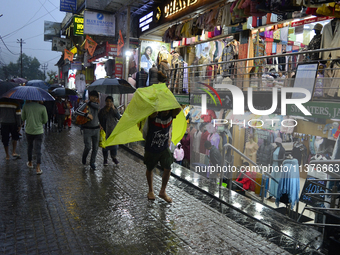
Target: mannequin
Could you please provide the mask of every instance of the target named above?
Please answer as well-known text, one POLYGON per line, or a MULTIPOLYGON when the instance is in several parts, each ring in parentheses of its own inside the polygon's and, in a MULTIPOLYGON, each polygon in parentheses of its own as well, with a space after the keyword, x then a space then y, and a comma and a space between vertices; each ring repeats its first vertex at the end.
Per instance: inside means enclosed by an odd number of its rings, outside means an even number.
MULTIPOLYGON (((322 36, 321 31, 323 28, 323 26, 319 23, 317 23, 314 27, 315 36, 312 39, 307 47, 308 50, 315 50, 320 49, 322 36)), ((307 59, 310 60, 316 60, 320 59, 319 55, 321 54, 317 52, 318 53, 313 53, 307 54, 307 59)))
POLYGON ((278 182, 271 180, 270 185, 269 191, 270 193, 269 199, 273 197, 273 195, 276 199, 277 195, 278 183, 280 179, 281 174, 279 166, 280 167, 281 166, 283 161, 285 158, 285 150, 282 145, 282 139, 279 137, 278 136, 275 140, 275 142, 277 146, 274 150, 272 155, 273 165, 272 163, 273 171, 271 174, 272 177, 278 182))
MULTIPOLYGON (((246 142, 245 147, 244 154, 254 162, 256 162, 256 156, 258 148, 259 148, 257 143, 254 140, 253 134, 249 136, 249 140, 250 141, 246 142)), ((243 161, 247 161, 246 159, 242 158, 243 161)))

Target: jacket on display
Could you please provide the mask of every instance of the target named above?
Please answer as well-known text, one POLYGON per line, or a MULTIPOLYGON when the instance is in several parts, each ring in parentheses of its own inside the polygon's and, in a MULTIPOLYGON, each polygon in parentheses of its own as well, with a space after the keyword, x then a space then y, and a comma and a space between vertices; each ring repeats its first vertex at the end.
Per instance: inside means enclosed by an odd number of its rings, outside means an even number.
POLYGON ((284 160, 282 166, 283 164, 281 175, 281 177, 279 181, 276 200, 275 202, 277 206, 279 206, 280 198, 286 193, 288 197, 288 201, 291 205, 291 210, 299 200, 300 184, 299 166, 298 161, 297 159, 286 159, 287 160, 284 160))
POLYGON ((157 84, 159 83, 158 76, 158 69, 155 67, 153 67, 149 69, 149 86, 154 85, 152 84, 157 84))
MULTIPOLYGON (((322 32, 321 48, 325 49, 328 48, 335 48, 340 47, 340 20, 336 20, 332 21, 325 25, 322 32), (334 33, 333 35, 332 22, 336 22, 335 25, 334 33)), ((329 56, 330 53, 333 60, 340 57, 340 50, 335 50, 333 51, 329 51, 321 52, 321 57, 323 60, 327 60, 329 56)))
POLYGON ((259 165, 267 165, 271 164, 272 160, 272 155, 274 148, 271 144, 265 145, 266 144, 262 144, 259 148, 257 152, 257 159, 256 163, 259 165))
POLYGON ((141 70, 141 71, 137 73, 136 78, 136 88, 145 87, 146 87, 147 82, 148 78, 148 73, 143 70, 141 70))

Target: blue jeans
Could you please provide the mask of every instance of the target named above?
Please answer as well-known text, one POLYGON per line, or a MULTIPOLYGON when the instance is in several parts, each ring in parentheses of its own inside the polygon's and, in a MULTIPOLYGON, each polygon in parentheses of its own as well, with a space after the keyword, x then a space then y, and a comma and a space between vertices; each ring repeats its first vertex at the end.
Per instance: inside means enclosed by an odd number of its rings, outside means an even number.
POLYGON ((85 147, 83 153, 83 161, 86 162, 86 159, 92 147, 92 150, 90 162, 90 164, 91 166, 95 164, 97 154, 99 145, 100 134, 100 130, 99 128, 95 129, 88 129, 84 128, 83 131, 84 141, 85 147))

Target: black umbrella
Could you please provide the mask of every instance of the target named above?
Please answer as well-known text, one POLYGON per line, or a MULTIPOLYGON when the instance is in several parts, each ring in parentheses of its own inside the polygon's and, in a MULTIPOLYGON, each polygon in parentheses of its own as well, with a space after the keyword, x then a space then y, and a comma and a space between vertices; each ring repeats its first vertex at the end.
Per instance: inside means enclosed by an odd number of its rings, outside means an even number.
POLYGON ((51 94, 56 97, 63 97, 73 95, 77 95, 77 92, 74 90, 66 88, 56 88, 51 91, 51 94))
POLYGON ((57 84, 52 84, 49 88, 48 90, 51 91, 57 88, 63 88, 61 85, 57 84))
POLYGON ((17 86, 19 87, 15 87, 8 91, 4 94, 3 95, 4 98, 14 99, 23 100, 44 101, 53 101, 55 100, 52 95, 51 95, 46 91, 40 88, 32 86, 17 86))
POLYGON ((1 83, 0 81, 0 97, 8 91, 17 86, 19 86, 19 84, 11 82, 2 81, 1 83))
POLYGON ((87 89, 90 91, 97 90, 95 91, 100 92, 106 94, 125 94, 134 93, 136 89, 128 82, 127 81, 123 79, 111 78, 102 78, 93 82, 87 89))

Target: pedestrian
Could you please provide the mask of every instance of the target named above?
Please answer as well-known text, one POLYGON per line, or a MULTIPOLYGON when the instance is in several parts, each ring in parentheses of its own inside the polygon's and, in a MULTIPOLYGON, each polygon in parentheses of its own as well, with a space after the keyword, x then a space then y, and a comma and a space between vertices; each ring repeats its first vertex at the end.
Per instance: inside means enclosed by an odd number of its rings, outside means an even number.
POLYGON ((40 167, 41 163, 41 148, 43 137, 43 126, 48 120, 48 116, 47 111, 45 106, 37 102, 33 101, 27 101, 23 107, 21 116, 22 120, 26 122, 25 129, 28 146, 27 144, 27 148, 28 159, 27 166, 28 168, 33 169, 33 164, 32 160, 33 156, 33 146, 35 151, 37 164, 36 169, 36 174, 39 175, 43 173, 40 167))
POLYGON ((56 115, 58 126, 58 132, 61 132, 63 127, 64 119, 65 121, 66 105, 64 101, 63 102, 61 97, 57 97, 56 102, 56 115))
MULTIPOLYGON (((99 112, 99 120, 101 127, 105 132, 106 134, 106 138, 108 138, 111 134, 117 124, 119 119, 120 119, 120 115, 117 110, 114 106, 114 101, 112 96, 107 96, 105 100, 106 105, 99 112)), ((109 151, 113 161, 116 165, 119 163, 116 157, 118 149, 118 145, 114 145, 102 149, 102 151, 104 159, 103 165, 106 166, 108 165, 108 157, 109 151)))
POLYGON ((2 98, 0 101, 0 116, 1 130, 2 142, 5 150, 6 156, 6 160, 10 160, 9 149, 10 134, 12 138, 12 145, 13 147, 12 152, 12 156, 17 158, 21 156, 16 153, 17 142, 19 139, 19 134, 21 127, 21 109, 20 104, 18 101, 10 99, 2 98))
POLYGON ((213 145, 212 145, 210 141, 205 141, 204 145, 205 149, 209 150, 209 157, 210 165, 215 167, 217 173, 218 166, 221 167, 222 167, 222 158, 221 154, 217 148, 213 145))
POLYGON ((67 125, 70 130, 71 126, 71 122, 72 124, 71 115, 71 110, 73 106, 72 105, 68 98, 66 98, 65 101, 65 107, 66 105, 65 112, 65 117, 63 125, 65 130, 66 126, 67 125))
POLYGON ((178 143, 176 148, 175 148, 174 152, 173 156, 174 155, 175 162, 180 165, 182 165, 182 163, 184 156, 184 151, 181 144, 182 143, 178 143))
POLYGON ((148 128, 146 134, 144 161, 147 167, 146 174, 149 190, 147 196, 149 200, 155 200, 155 197, 153 187, 153 178, 152 171, 156 166, 159 161, 163 170, 162 183, 161 189, 158 196, 171 204, 172 200, 166 193, 165 190, 170 176, 171 170, 171 165, 173 161, 173 157, 171 152, 169 149, 169 134, 171 129, 171 125, 173 120, 180 112, 181 108, 171 110, 156 112, 150 115, 147 120, 148 122, 147 126, 148 128))
POLYGON ((86 166, 86 160, 89 153, 92 147, 92 150, 90 162, 90 166, 92 170, 96 169, 95 163, 99 145, 100 135, 100 127, 98 114, 99 110, 99 96, 98 92, 93 90, 89 92, 89 101, 87 100, 76 110, 76 114, 85 117, 89 119, 89 121, 82 125, 83 132, 84 142, 85 147, 82 156, 82 164, 86 166), (84 111, 87 106, 88 111, 84 113, 84 111))
POLYGON ((45 125, 45 129, 47 129, 47 126, 50 130, 51 126, 51 121, 53 125, 53 121, 54 123, 53 119, 55 112, 55 101, 47 101, 43 102, 43 103, 46 108, 48 116, 48 121, 45 125))

